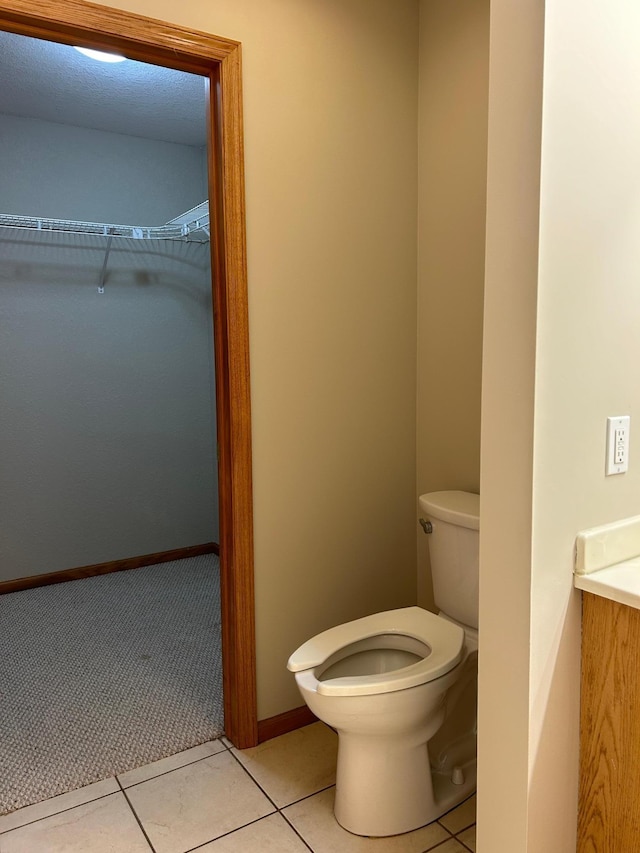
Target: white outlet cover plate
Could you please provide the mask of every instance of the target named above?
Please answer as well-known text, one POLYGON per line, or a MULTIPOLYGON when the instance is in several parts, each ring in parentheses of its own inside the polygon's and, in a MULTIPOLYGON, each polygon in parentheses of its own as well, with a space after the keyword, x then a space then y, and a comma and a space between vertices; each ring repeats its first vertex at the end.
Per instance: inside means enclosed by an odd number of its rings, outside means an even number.
POLYGON ((628 469, 629 461, 629 444, 630 416, 616 416, 607 418, 607 436, 606 459, 606 476, 625 473, 628 469), (624 431, 624 437, 623 458, 621 462, 616 461, 616 431, 620 429, 624 431))

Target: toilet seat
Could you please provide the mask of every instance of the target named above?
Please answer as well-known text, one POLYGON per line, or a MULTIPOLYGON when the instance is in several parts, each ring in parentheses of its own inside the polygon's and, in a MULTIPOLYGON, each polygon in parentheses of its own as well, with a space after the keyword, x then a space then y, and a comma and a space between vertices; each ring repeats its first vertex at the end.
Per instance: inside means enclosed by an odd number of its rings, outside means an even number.
POLYGON ((461 627, 419 607, 409 607, 375 614, 340 625, 318 634, 298 648, 290 658, 287 665, 289 670, 299 674, 297 678, 308 675, 316 681, 315 689, 319 694, 340 696, 371 695, 401 690, 431 681, 447 673, 457 665, 463 656, 464 632, 461 627), (371 675, 340 677, 323 681, 317 680, 312 671, 323 664, 333 655, 360 641, 382 634, 404 636, 417 640, 430 648, 430 653, 416 663, 387 672, 371 675))

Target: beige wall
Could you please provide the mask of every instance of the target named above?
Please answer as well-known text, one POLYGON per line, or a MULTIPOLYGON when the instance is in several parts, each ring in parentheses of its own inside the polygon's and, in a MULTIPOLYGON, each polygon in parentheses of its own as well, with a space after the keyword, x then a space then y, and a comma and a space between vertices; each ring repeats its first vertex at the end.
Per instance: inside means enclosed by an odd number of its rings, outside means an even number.
MULTIPOLYGON (((442 489, 480 490, 480 419, 486 180, 489 42, 489 0, 420 0, 420 25, 418 199, 417 448, 417 494, 442 489)), ((428 559, 428 539, 418 532, 418 598, 422 605, 433 608, 430 580, 422 570, 428 559)))
POLYGON ((260 719, 303 704, 285 662, 298 644, 328 626, 375 610, 415 603, 415 428, 416 196, 418 3, 412 0, 198 0, 108 0, 111 5, 242 41, 243 49, 254 472, 258 695, 260 719))

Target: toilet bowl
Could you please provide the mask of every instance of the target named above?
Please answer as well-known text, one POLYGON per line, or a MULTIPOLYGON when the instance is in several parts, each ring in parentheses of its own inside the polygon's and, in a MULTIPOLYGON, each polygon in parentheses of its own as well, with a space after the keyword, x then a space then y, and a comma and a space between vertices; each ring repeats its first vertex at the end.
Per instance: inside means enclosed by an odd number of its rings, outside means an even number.
MULTIPOLYGON (((477 627, 460 622, 450 613, 437 615, 417 606, 378 613, 328 629, 301 645, 287 664, 310 711, 338 732, 338 756, 334 813, 339 824, 358 835, 385 836, 409 832, 438 818, 474 791, 476 782, 476 733, 477 627)), ((466 532, 479 529, 465 492, 434 493, 436 511, 428 510, 434 533, 450 537, 461 520, 454 513, 463 504, 466 532), (444 501, 447 518, 435 520, 444 501)), ((460 595, 465 615, 474 613, 470 602, 460 595)), ((455 558, 465 560, 458 541, 455 558)))

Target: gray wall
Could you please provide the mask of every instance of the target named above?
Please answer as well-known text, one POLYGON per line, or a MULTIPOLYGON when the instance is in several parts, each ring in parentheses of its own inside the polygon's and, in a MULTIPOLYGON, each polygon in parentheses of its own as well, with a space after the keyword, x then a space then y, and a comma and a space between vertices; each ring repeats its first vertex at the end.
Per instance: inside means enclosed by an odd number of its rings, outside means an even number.
MULTIPOLYGON (((105 247, 104 238, 33 233, 17 229, 1 229, 0 244, 0 581, 212 541, 218 538, 209 246, 179 241, 113 241, 104 295, 96 293, 105 247)), ((31 154, 41 168, 37 146, 54 162, 71 164, 64 151, 76 134, 81 149, 89 133, 93 138, 93 153, 114 154, 98 175, 90 158, 78 158, 76 170, 62 169, 39 192, 25 163, 9 169, 0 150, 0 211, 126 222, 165 221, 204 199, 201 150, 53 125, 31 143, 31 154), (119 164, 115 153, 127 151, 139 154, 135 190, 129 184, 134 156, 119 164), (162 161, 168 181, 157 180, 155 171, 162 161), (185 185, 176 193, 173 178, 182 174, 185 185), (99 186, 96 205, 92 208, 90 186, 99 186), (159 215, 150 201, 158 198, 159 215)), ((35 121, 0 118, 4 141, 35 121)))
POLYGON ((0 211, 11 214, 143 225, 162 224, 206 199, 206 163, 202 148, 145 139, 44 121, 0 114, 0 211))

